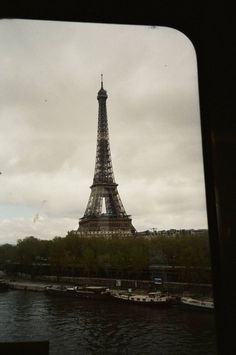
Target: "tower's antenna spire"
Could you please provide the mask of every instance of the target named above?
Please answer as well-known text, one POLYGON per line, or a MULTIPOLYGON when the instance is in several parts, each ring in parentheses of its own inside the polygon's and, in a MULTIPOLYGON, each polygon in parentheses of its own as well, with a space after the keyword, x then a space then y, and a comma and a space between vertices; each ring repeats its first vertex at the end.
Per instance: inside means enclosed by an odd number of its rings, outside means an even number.
POLYGON ((103 74, 101 74, 101 87, 103 90, 103 74))

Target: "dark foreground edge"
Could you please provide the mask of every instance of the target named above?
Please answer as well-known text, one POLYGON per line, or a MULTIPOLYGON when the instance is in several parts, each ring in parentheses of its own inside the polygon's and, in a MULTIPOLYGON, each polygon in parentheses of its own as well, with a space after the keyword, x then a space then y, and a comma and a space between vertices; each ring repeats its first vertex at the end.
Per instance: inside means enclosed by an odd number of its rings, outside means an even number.
POLYGON ((0 345, 0 354, 9 355, 13 355, 11 354, 18 355, 49 355, 49 341, 39 341, 35 342, 1 342, 0 345))

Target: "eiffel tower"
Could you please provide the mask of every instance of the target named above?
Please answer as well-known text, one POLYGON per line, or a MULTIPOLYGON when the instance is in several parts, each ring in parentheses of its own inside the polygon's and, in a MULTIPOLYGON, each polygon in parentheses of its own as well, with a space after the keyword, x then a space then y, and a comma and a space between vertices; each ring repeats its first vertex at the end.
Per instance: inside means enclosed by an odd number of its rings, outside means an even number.
POLYGON ((77 234, 82 235, 121 235, 126 236, 135 234, 136 231, 132 224, 131 215, 127 215, 120 198, 117 187, 118 185, 115 181, 112 165, 109 141, 108 121, 107 118, 106 101, 108 97, 106 91, 103 87, 103 75, 101 75, 101 88, 98 93, 97 98, 99 106, 98 109, 98 123, 97 138, 96 159, 94 177, 90 195, 86 209, 83 217, 80 219, 77 234))

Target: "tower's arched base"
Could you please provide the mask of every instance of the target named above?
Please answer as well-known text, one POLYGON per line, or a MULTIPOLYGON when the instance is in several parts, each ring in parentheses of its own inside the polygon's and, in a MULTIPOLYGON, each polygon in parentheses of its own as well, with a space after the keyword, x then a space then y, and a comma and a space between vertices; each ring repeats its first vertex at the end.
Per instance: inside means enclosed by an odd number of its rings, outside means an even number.
POLYGON ((85 217, 81 218, 79 222, 79 226, 78 230, 76 234, 83 236, 105 235, 106 236, 118 235, 125 236, 133 236, 136 232, 135 228, 133 227, 131 218, 129 216, 119 217, 115 217, 102 215, 97 217, 85 217))

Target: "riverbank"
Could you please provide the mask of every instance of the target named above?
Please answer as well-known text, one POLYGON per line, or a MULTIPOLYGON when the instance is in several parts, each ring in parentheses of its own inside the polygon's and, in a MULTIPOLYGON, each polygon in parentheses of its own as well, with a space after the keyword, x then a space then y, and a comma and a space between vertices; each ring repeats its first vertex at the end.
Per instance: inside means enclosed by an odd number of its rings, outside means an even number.
POLYGON ((67 285, 90 286, 100 286, 112 289, 129 289, 145 291, 158 290, 169 293, 170 295, 179 296, 185 295, 192 296, 196 296, 202 298, 212 298, 212 286, 209 284, 197 284, 168 282, 161 285, 155 285, 153 281, 142 280, 114 279, 89 278, 77 277, 67 277, 45 276, 36 277, 33 281, 28 274, 15 277, 10 277, 6 275, 3 279, 8 285, 10 289, 24 290, 44 292, 46 286, 49 286, 54 284, 67 285))
POLYGON ((127 303, 133 303, 147 305, 160 305, 169 306, 167 305, 181 306, 203 310, 213 310, 214 306, 214 303, 212 298, 208 296, 193 294, 167 292, 163 289, 155 290, 134 289, 130 288, 127 289, 118 287, 112 288, 91 285, 82 287, 75 284, 71 285, 59 283, 51 283, 51 284, 40 282, 35 282, 20 280, 5 280, 4 284, 5 284, 4 290, 10 289, 24 291, 33 291, 50 294, 56 296, 79 297, 97 300, 104 300, 121 301, 127 303), (186 301, 186 306, 183 302, 184 298, 186 301))

